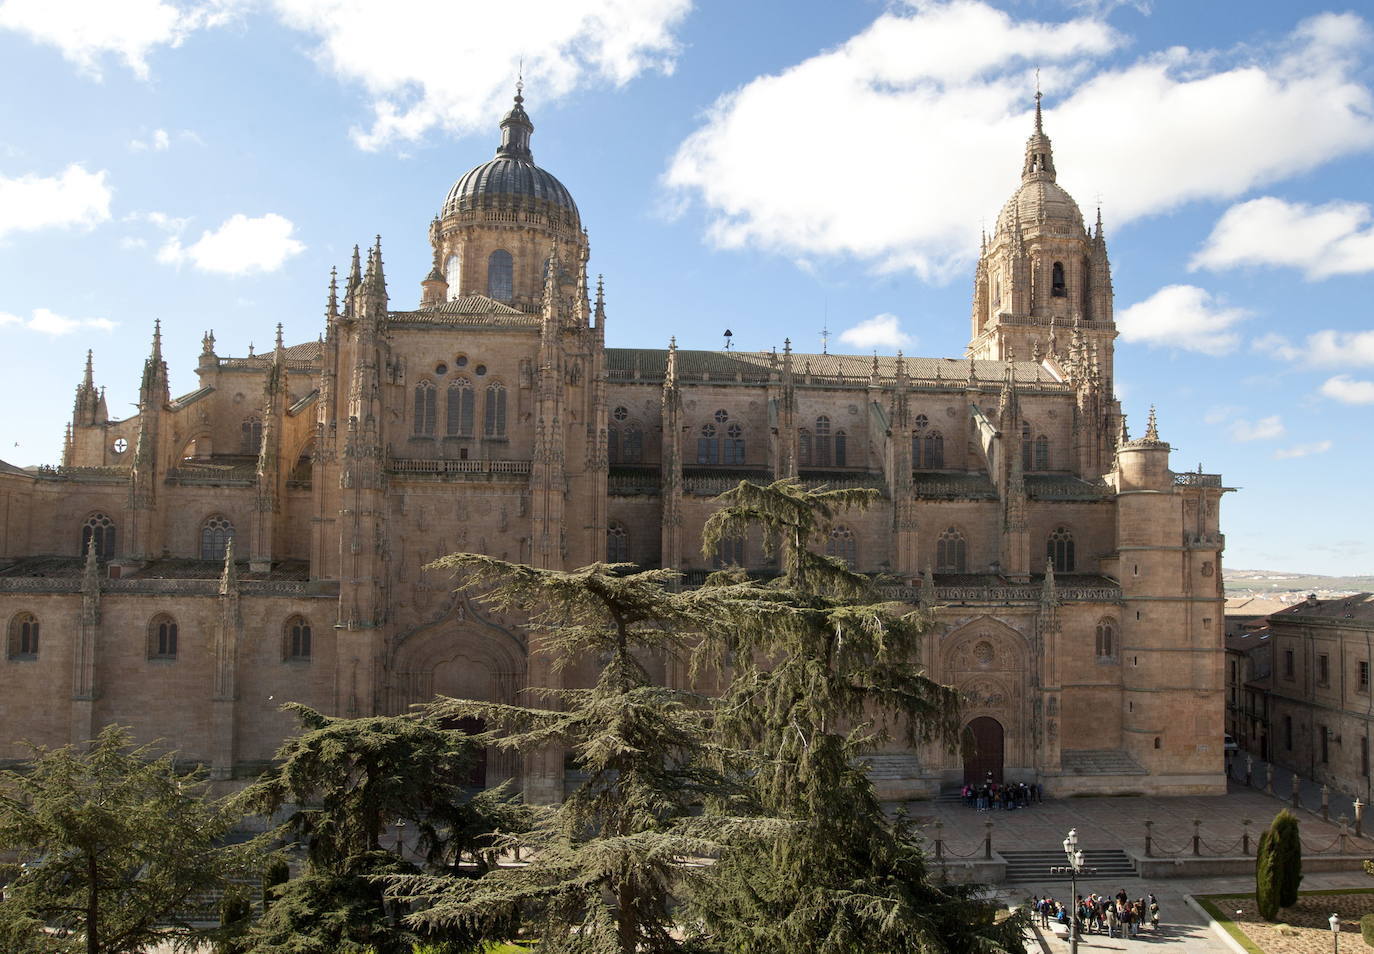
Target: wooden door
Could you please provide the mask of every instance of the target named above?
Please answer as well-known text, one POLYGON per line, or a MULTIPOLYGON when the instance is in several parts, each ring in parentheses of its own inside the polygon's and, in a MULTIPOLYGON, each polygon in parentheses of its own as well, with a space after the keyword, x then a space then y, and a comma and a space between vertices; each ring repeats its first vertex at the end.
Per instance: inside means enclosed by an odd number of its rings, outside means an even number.
POLYGON ((965 728, 963 743, 964 765, 964 784, 980 784, 990 780, 1000 784, 1003 780, 1004 732, 1002 725, 995 718, 980 716, 970 721, 965 728))

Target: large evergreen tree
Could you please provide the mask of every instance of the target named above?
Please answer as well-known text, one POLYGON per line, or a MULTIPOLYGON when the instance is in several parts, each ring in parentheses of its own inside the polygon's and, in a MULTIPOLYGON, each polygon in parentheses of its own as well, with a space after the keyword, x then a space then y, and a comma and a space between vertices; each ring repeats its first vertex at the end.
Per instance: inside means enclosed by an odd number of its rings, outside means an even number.
POLYGON ((88 954, 133 954, 159 942, 194 948, 205 936, 177 918, 197 896, 222 886, 231 875, 249 871, 256 846, 226 844, 224 837, 240 816, 225 802, 207 798, 202 774, 178 771, 171 753, 156 757, 150 747, 134 747, 125 728, 111 725, 88 746, 70 746, 54 750, 35 749, 33 758, 19 770, 0 773, 0 845, 13 860, 0 874, 6 883, 0 905, 0 948, 11 953, 84 951, 88 954))
POLYGON ((399 818, 415 836, 416 861, 434 869, 455 871, 461 857, 485 866, 502 831, 518 829, 528 823, 527 812, 498 789, 474 795, 464 787, 476 744, 461 732, 447 730, 419 716, 330 718, 300 704, 287 705, 302 722, 303 733, 285 742, 276 755, 280 764, 244 793, 245 808, 269 816, 289 807, 290 812, 278 831, 282 839, 305 848, 305 862, 298 874, 273 889, 266 913, 251 930, 243 950, 263 954, 409 954, 413 945, 426 940, 451 940, 463 945, 476 942, 463 933, 418 930, 403 923, 404 909, 384 899, 382 878, 418 870, 383 841, 383 833, 399 818))
POLYGON ((547 653, 555 672, 587 660, 600 662, 600 674, 591 688, 540 689, 535 699, 547 708, 450 699, 433 706, 436 715, 481 719, 492 731, 495 745, 530 754, 563 749, 586 780, 557 807, 544 809, 538 826, 508 843, 523 850, 527 863, 502 867, 469 881, 423 875, 393 879, 394 894, 418 904, 413 923, 440 928, 467 928, 490 940, 511 939, 520 921, 539 933, 541 951, 610 954, 679 951, 671 899, 702 868, 689 860, 715 848, 693 811, 705 798, 725 796, 721 776, 710 767, 704 699, 654 683, 645 662, 683 654, 709 620, 716 601, 711 594, 674 592, 675 571, 631 572, 627 565, 596 564, 568 572, 538 569, 473 554, 455 554, 433 565, 459 574, 459 585, 496 609, 530 614, 533 652, 547 653))
POLYGON ((904 605, 885 602, 871 580, 839 560, 819 553, 837 513, 870 504, 878 494, 868 490, 808 490, 795 480, 781 480, 765 487, 745 482, 718 498, 721 504, 703 529, 702 553, 712 555, 723 540, 759 533, 767 550, 780 556, 781 577, 769 582, 723 573, 711 581, 727 609, 713 617, 703 649, 732 675, 713 722, 722 750, 748 754, 735 767, 749 785, 757 811, 777 824, 737 828, 738 845, 723 855, 691 902, 692 922, 701 926, 702 942, 732 954, 790 954, 1021 950, 1022 923, 976 900, 976 889, 934 884, 914 830, 904 821, 886 817, 862 762, 895 730, 908 745, 934 740, 953 745, 960 725, 957 693, 926 678, 917 660, 928 619, 904 605))

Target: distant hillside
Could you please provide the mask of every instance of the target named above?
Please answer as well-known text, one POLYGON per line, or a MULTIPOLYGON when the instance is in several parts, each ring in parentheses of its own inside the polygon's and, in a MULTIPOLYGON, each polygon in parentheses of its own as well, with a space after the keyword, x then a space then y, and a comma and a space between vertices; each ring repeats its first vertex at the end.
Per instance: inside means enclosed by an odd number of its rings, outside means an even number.
POLYGON ((1320 596, 1328 596, 1359 592, 1374 592, 1374 576, 1331 576, 1289 571, 1236 569, 1225 568, 1225 591, 1228 596, 1256 595, 1263 594, 1277 596, 1284 593, 1315 593, 1320 596))

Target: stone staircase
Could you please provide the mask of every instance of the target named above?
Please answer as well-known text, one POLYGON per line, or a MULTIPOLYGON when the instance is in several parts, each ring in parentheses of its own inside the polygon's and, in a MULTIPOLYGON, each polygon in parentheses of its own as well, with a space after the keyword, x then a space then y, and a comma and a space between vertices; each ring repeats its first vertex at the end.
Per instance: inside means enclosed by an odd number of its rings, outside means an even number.
MULTIPOLYGON (((1050 867, 1064 867, 1066 859, 1062 848, 1041 850, 998 850, 999 854, 1007 861, 1005 883, 1052 883, 1062 880, 1066 886, 1063 894, 1067 894, 1068 875, 1050 874, 1050 867)), ((1120 849, 1085 849, 1085 867, 1096 871, 1085 871, 1078 879, 1081 893, 1087 885, 1089 890, 1096 890, 1100 893, 1111 893, 1104 886, 1110 882, 1114 890, 1116 881, 1138 878, 1134 864, 1128 855, 1120 849)))
POLYGON ((1061 752, 1062 775, 1069 776, 1133 775, 1145 775, 1149 773, 1122 750, 1070 750, 1066 749, 1061 752))

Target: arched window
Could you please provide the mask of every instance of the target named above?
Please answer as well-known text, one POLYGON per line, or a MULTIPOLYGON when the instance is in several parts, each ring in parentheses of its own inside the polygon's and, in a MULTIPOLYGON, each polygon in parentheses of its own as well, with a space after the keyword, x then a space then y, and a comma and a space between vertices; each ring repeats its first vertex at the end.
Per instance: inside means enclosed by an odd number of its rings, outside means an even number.
POLYGON ((81 529, 81 555, 85 556, 93 546, 98 560, 107 561, 115 556, 115 545, 116 529, 111 518, 103 513, 96 513, 87 518, 81 529))
POLYGON ((447 390, 446 411, 446 432, 449 437, 469 437, 473 436, 475 393, 469 381, 466 377, 459 377, 452 380, 447 390))
POLYGON ((726 428, 726 436, 724 440, 724 464, 729 465, 745 465, 745 442, 743 438, 743 430, 741 425, 737 423, 729 423, 726 428))
POLYGON ((1047 541, 1046 555, 1047 563, 1051 565, 1056 573, 1072 573, 1075 568, 1075 557, 1074 540, 1071 532, 1068 528, 1061 526, 1051 533, 1047 541))
POLYGON ((710 422, 701 426, 697 440, 697 446, 696 463, 702 465, 715 465, 719 463, 719 446, 717 436, 717 427, 710 422))
POLYGON ((800 428, 798 435, 798 462, 799 466, 808 466, 812 464, 813 460, 813 441, 811 433, 807 428, 800 428))
POLYGON ((831 422, 827 416, 820 416, 816 419, 815 426, 813 452, 814 465, 819 466, 831 466, 832 458, 831 422))
POLYGON ((642 431, 637 423, 633 422, 626 425, 622 436, 621 455, 623 463, 640 463, 642 459, 643 441, 642 431))
POLYGON ((620 431, 616 424, 613 423, 608 426, 607 437, 607 459, 609 464, 618 464, 621 460, 621 452, 620 431))
POLYGON ((833 557, 843 560, 852 570, 856 565, 856 542, 853 532, 845 526, 841 525, 832 529, 827 540, 825 552, 827 556, 833 557))
POLYGON ((846 466, 847 452, 847 436, 845 430, 840 429, 835 432, 833 441, 834 447, 834 460, 835 466, 842 467, 846 466))
POLYGON ((718 544, 714 560, 715 568, 736 567, 744 566, 745 542, 743 536, 737 537, 723 537, 718 544))
POLYGON ((947 573, 962 573, 967 571, 966 542, 964 536, 956 527, 949 527, 941 533, 937 539, 936 552, 936 571, 947 573))
POLYGON ((618 524, 613 523, 608 526, 607 533, 607 549, 606 562, 611 563, 629 563, 628 535, 624 527, 618 524))
POLYGON ((434 436, 436 428, 436 407, 437 401, 435 384, 428 380, 421 380, 414 388, 413 433, 417 436, 434 436))
POLYGON ((1054 262, 1052 271, 1051 293, 1052 297, 1067 297, 1067 291, 1065 279, 1065 271, 1062 262, 1054 262))
POLYGON ((223 561, 229 541, 234 537, 235 531, 233 524, 226 518, 220 515, 214 515, 207 519, 202 526, 200 540, 200 558, 204 560, 223 561))
POLYGON ((485 436, 490 437, 506 437, 506 390, 502 384, 494 383, 487 387, 485 411, 485 436))
POLYGON ((1021 448, 1022 469, 1024 473, 1032 470, 1033 458, 1032 429, 1029 422, 1022 421, 1021 426, 1021 448))
POLYGON ((159 614, 149 621, 147 655, 149 659, 176 659, 178 651, 178 625, 174 618, 166 614, 159 614))
POLYGON ((513 296, 513 259, 511 253, 503 249, 492 251, 488 261, 487 276, 487 296, 500 301, 509 301, 513 296))
POLYGON ((1097 622, 1095 637, 1095 655, 1100 659, 1107 659, 1114 658, 1117 652, 1116 641, 1116 621, 1110 617, 1104 617, 1097 622))
POLYGON ((945 465, 944 460, 944 447, 943 436, 940 430, 932 428, 926 432, 924 442, 924 453, 923 466, 927 469, 943 469, 945 465))
POLYGON ((283 657, 289 661, 310 661, 312 653, 312 641, 311 626, 308 620, 301 616, 297 615, 289 618, 285 623, 283 629, 283 657))
POLYGON ((22 612, 12 618, 9 627, 7 646, 7 658, 16 661, 30 661, 38 659, 40 625, 39 621, 32 613, 22 612))
POLYGON ((1034 469, 1037 471, 1046 471, 1050 469, 1050 447, 1047 435, 1038 435, 1034 442, 1034 469))
POLYGON ((259 416, 251 415, 243 421, 241 427, 241 452, 245 455, 258 455, 261 449, 262 437, 262 422, 259 416))
POLYGON ((459 255, 453 254, 446 259, 445 276, 448 287, 448 296, 451 300, 459 296, 461 273, 461 261, 459 255))

